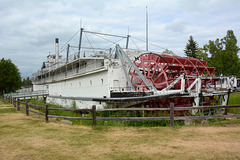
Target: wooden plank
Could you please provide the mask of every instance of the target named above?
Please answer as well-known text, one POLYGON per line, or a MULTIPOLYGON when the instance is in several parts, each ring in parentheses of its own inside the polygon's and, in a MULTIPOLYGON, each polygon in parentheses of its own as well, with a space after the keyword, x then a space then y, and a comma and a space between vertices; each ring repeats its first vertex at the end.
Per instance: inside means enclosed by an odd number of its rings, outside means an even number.
POLYGON ((171 109, 169 108, 110 108, 108 109, 98 109, 97 112, 104 111, 168 111, 171 109))
POLYGON ((26 104, 26 102, 24 102, 20 101, 20 104, 26 104))
POLYGON ((59 118, 66 119, 79 120, 93 120, 93 118, 79 117, 72 117, 60 116, 48 115, 49 118, 59 118))
POLYGON ((184 110, 200 109, 214 109, 229 108, 235 108, 240 107, 240 105, 227 105, 225 106, 205 106, 191 107, 175 107, 174 109, 175 111, 184 110))
POLYGON ((204 116, 184 116, 174 117, 174 120, 191 120, 204 119, 208 119, 223 118, 240 118, 240 114, 237 114, 233 115, 218 115, 204 116))
POLYGON ((106 120, 122 121, 144 121, 142 120, 150 121, 165 120, 170 120, 170 118, 168 117, 98 117, 100 118, 96 118, 96 120, 104 120, 108 121, 106 120))
POLYGON ((43 109, 45 109, 45 107, 36 105, 30 104, 28 105, 31 107, 43 109))
POLYGON ((40 112, 29 109, 29 111, 39 115, 41 115, 45 116, 45 114, 44 113, 40 113, 40 112))
MULTIPOLYGON (((170 108, 111 108, 107 109, 98 109, 97 112, 106 111, 170 111, 170 108)), ((207 106, 191 107, 175 107, 174 109, 175 111, 184 110, 200 109, 215 109, 220 108, 218 109, 223 108, 235 108, 240 107, 240 105, 229 105, 227 106, 207 106)))
POLYGON ((27 109, 21 106, 17 106, 20 108, 25 110, 27 109))
POLYGON ((66 111, 72 111, 76 112, 79 111, 86 112, 90 112, 93 110, 91 109, 72 109, 58 108, 48 108, 48 110, 53 110, 66 111))

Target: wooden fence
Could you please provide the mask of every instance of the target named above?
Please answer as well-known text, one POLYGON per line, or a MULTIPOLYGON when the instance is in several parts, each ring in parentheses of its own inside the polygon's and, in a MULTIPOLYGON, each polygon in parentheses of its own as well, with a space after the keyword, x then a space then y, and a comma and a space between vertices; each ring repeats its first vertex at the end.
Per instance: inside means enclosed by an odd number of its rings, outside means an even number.
POLYGON ((96 106, 94 104, 91 109, 75 109, 53 108, 49 108, 47 103, 45 106, 41 106, 30 104, 26 102, 22 102, 18 99, 13 98, 15 99, 9 99, 8 98, 9 102, 13 103, 14 107, 16 107, 19 112, 20 108, 25 110, 28 117, 30 111, 31 112, 32 112, 39 115, 45 116, 45 121, 48 121, 48 118, 58 118, 76 120, 92 120, 93 122, 93 126, 96 126, 96 122, 100 120, 109 121, 109 120, 118 121, 144 121, 142 120, 149 121, 157 121, 166 120, 170 121, 170 126, 174 128, 174 120, 189 120, 206 119, 227 118, 240 118, 240 114, 225 115, 221 115, 199 116, 175 116, 174 113, 176 111, 191 110, 195 110, 202 109, 200 110, 215 109, 223 109, 240 107, 240 105, 215 106, 210 106, 188 107, 174 107, 174 103, 170 103, 170 108, 118 108, 100 109, 96 110, 96 106), (170 113, 169 117, 97 117, 96 113, 99 112, 103 112, 105 111, 170 111, 170 113), (61 116, 49 115, 49 110, 67 111, 80 112, 90 112, 92 113, 92 117, 73 117, 61 116), (43 109, 45 110, 45 114, 31 109, 28 107, 43 109), (24 104, 26 107, 21 106, 20 104, 24 104))

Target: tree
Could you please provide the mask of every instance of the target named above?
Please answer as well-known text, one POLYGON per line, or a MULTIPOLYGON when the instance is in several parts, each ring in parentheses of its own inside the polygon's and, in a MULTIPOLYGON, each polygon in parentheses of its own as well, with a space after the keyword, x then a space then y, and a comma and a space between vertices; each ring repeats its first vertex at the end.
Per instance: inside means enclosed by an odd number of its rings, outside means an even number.
POLYGON ((22 81, 21 85, 26 87, 31 86, 32 86, 32 82, 30 78, 28 76, 27 78, 23 78, 22 81))
POLYGON ((187 45, 186 43, 185 50, 184 51, 186 56, 190 57, 197 58, 198 45, 196 41, 194 41, 192 35, 191 35, 189 40, 188 41, 187 45))
POLYGON ((173 51, 166 49, 161 53, 166 54, 175 55, 173 52, 173 51))
POLYGON ((46 68, 46 65, 44 61, 41 68, 42 71, 44 68, 46 68))
POLYGON ((232 30, 228 30, 227 33, 227 34, 224 38, 220 39, 217 38, 215 41, 211 41, 211 39, 208 44, 204 46, 210 54, 211 56, 209 59, 209 61, 213 64, 217 71, 217 75, 229 76, 233 75, 240 76, 240 60, 238 56, 239 47, 237 45, 237 40, 232 30))
POLYGON ((6 60, 3 57, 0 62, 0 94, 11 92, 13 92, 20 88, 21 86, 21 78, 19 70, 11 61, 10 59, 6 60))

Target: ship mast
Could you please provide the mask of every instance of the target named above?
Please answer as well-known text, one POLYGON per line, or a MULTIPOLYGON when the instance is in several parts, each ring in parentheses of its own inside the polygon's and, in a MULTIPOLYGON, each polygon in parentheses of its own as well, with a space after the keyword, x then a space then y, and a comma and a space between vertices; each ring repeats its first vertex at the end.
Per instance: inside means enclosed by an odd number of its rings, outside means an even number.
POLYGON ((148 51, 148 14, 147 5, 146 8, 146 51, 148 51))
POLYGON ((82 38, 83 30, 85 29, 81 28, 80 31, 79 45, 78 48, 78 58, 80 58, 80 52, 81 48, 82 38))

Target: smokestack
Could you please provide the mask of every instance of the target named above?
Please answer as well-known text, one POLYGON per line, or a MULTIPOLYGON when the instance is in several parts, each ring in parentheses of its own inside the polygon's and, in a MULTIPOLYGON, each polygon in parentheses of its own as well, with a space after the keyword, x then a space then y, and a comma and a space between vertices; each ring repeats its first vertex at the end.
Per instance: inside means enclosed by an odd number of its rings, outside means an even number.
POLYGON ((55 40, 55 50, 56 58, 56 62, 60 61, 59 60, 59 39, 57 37, 55 40))

